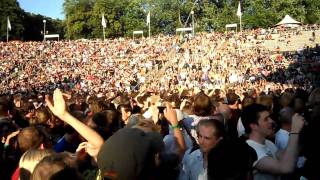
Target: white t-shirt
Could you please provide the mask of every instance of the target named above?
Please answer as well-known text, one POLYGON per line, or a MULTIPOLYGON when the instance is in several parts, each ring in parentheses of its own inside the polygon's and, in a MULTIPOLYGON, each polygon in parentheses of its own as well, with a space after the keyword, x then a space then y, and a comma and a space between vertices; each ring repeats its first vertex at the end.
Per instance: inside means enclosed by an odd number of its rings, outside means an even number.
MULTIPOLYGON (((249 139, 249 140, 246 141, 248 145, 252 147, 255 151, 257 155, 257 160, 253 163, 253 167, 255 167, 259 161, 260 160, 263 158, 268 156, 273 158, 276 159, 276 153, 278 150, 274 143, 268 140, 265 140, 265 144, 261 144, 249 139)), ((254 180, 279 180, 280 178, 279 176, 275 176, 269 173, 264 173, 258 170, 259 169, 254 169, 253 172, 254 180)))

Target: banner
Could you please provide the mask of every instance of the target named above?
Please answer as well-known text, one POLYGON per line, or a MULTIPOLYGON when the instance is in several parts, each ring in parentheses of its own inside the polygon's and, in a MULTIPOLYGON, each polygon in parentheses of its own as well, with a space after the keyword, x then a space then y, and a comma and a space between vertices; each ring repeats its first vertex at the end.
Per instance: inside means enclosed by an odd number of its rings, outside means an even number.
POLYGON ((8 16, 7 21, 7 26, 8 30, 11 30, 11 24, 8 16))
POLYGON ((237 15, 238 17, 242 16, 241 7, 240 0, 239 2, 237 11, 237 15))
POLYGON ((105 27, 106 29, 106 23, 105 18, 103 13, 102 15, 102 19, 101 23, 104 29, 105 27))
POLYGON ((150 12, 149 10, 147 17, 147 25, 151 24, 150 23, 150 12))

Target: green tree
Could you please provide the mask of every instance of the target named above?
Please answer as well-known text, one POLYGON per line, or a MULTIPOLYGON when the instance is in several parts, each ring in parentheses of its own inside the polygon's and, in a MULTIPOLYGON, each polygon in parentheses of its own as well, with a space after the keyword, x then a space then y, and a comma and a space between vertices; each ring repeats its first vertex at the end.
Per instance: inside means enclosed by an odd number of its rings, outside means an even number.
POLYGON ((243 19, 244 27, 247 28, 256 28, 261 27, 266 28, 274 25, 278 20, 276 17, 276 11, 270 6, 269 1, 261 0, 253 0, 249 1, 246 1, 243 5, 243 19))
POLYGON ((65 23, 66 27, 66 32, 65 37, 69 39, 90 38, 91 38, 92 26, 90 26, 91 24, 89 20, 91 18, 92 14, 93 7, 95 3, 95 0, 65 0, 64 4, 63 4, 66 21, 65 23))
POLYGON ((304 23, 306 15, 305 6, 302 1, 298 0, 275 0, 271 2, 271 7, 275 13, 275 17, 273 18, 277 21, 280 21, 285 15, 289 15, 295 19, 304 23))
POLYGON ((301 5, 302 3, 305 7, 306 16, 305 19, 305 23, 309 24, 320 23, 320 1, 318 0, 301 0, 301 5))
POLYGON ((225 26, 226 24, 235 23, 239 23, 239 19, 236 15, 238 4, 236 1, 232 1, 224 0, 222 3, 221 8, 218 8, 214 24, 214 29, 218 31, 224 31, 225 26))
POLYGON ((1 16, 0 23, 0 31, 1 31, 0 35, 0 39, 3 41, 7 40, 6 39, 7 27, 7 17, 9 17, 11 26, 11 30, 9 33, 9 37, 11 40, 14 39, 20 39, 21 35, 24 30, 23 24, 24 12, 20 7, 18 2, 15 0, 0 0, 0 5, 1 3, 0 10, 0 18, 1 16))
POLYGON ((199 17, 201 17, 197 24, 197 31, 209 31, 209 32, 214 30, 217 29, 218 23, 217 25, 218 13, 218 8, 216 4, 216 3, 209 1, 203 1, 202 5, 201 3, 200 6, 200 12, 199 17))

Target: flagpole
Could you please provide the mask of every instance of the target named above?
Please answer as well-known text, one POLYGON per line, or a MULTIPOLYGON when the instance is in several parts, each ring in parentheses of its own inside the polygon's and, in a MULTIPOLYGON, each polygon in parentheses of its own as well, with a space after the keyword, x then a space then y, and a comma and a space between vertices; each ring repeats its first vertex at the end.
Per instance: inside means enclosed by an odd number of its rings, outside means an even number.
POLYGON ((240 33, 242 33, 242 15, 240 15, 240 33))
POLYGON ((151 23, 150 18, 151 14, 150 16, 150 11, 149 9, 148 18, 148 30, 149 40, 151 36, 151 24, 150 26, 151 23))
POLYGON ((104 12, 102 15, 101 25, 102 23, 103 31, 103 41, 105 41, 105 34, 106 22, 104 16, 104 12))
POLYGON ((105 27, 103 27, 103 37, 104 39, 103 40, 105 41, 105 27))
POLYGON ((150 38, 150 33, 151 35, 150 30, 151 29, 150 24, 151 24, 150 21, 148 25, 149 29, 148 27, 149 31, 148 34, 149 32, 149 40, 150 38))
POLYGON ((6 39, 7 37, 7 42, 8 44, 8 39, 9 35, 8 24, 7 27, 7 34, 6 39))
MULTIPOLYGON (((8 44, 9 31, 9 17, 7 17, 7 34, 6 39, 7 37, 7 42, 8 44)), ((11 25, 10 24, 10 26, 11 26, 11 25)))

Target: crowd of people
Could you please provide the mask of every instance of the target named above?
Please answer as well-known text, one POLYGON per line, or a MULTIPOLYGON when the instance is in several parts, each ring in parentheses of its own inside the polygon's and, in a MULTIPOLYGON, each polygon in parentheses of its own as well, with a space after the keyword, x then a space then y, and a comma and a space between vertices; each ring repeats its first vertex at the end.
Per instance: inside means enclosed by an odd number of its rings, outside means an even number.
POLYGON ((241 33, 198 33, 195 37, 187 36, 159 36, 149 39, 118 39, 102 41, 83 40, 73 41, 19 42, 0 43, 0 78, 0 134, 2 142, 0 164, 0 177, 7 179, 120 179, 212 179, 216 180, 271 179, 320 179, 317 171, 318 149, 314 144, 319 123, 320 91, 313 77, 312 71, 317 71, 320 54, 320 47, 306 47, 294 53, 280 53, 278 48, 271 52, 264 47, 264 40, 256 39, 258 31, 249 31, 241 33))

